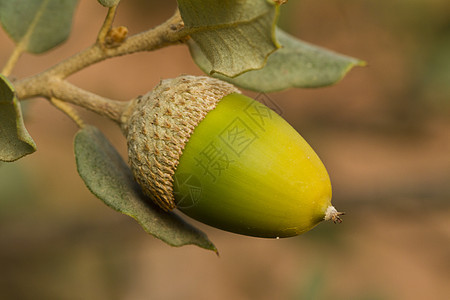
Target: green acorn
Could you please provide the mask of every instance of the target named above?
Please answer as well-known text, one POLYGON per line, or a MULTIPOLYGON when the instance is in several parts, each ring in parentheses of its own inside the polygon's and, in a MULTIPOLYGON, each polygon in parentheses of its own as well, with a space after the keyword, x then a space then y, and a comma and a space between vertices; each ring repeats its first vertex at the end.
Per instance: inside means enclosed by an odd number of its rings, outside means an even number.
POLYGON ((177 208, 187 215, 199 221, 224 230, 246 235, 271 238, 295 236, 311 229, 323 220, 331 219, 335 222, 340 222, 339 213, 331 204, 331 185, 326 169, 316 154, 301 136, 282 118, 263 104, 243 95, 232 85, 209 77, 181 76, 174 79, 164 80, 151 92, 134 100, 123 117, 123 129, 127 137, 129 161, 135 178, 147 195, 162 208, 168 211, 177 208))

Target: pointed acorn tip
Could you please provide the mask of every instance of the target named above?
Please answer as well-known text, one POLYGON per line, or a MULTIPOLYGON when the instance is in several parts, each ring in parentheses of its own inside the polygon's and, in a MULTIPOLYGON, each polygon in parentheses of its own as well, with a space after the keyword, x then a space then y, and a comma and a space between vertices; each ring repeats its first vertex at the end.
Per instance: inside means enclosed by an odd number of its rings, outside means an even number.
POLYGON ((327 211, 326 209, 324 220, 329 221, 327 220, 332 220, 335 224, 342 223, 342 220, 340 216, 346 214, 343 212, 338 212, 335 208, 335 207, 330 205, 329 207, 328 205, 327 211))

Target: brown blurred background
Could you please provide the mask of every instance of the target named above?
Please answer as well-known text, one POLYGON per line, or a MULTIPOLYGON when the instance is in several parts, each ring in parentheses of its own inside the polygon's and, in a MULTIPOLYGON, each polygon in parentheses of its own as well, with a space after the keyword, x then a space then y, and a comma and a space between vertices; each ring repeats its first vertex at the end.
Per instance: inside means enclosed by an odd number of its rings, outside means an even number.
MULTIPOLYGON (((42 99, 26 101, 26 126, 38 145, 38 152, 17 162, 0 165, 0 299, 347 299, 450 299, 450 2, 446 0, 346 0, 292 0, 281 10, 280 27, 305 40, 368 61, 368 67, 354 69, 337 85, 321 89, 305 90, 294 89, 268 95, 281 109, 284 117, 307 139, 322 159, 332 178, 335 207, 348 213, 342 225, 322 224, 310 232, 298 237, 278 240, 267 240, 236 235, 198 224, 220 249, 220 257, 194 246, 173 248, 146 234, 134 220, 113 211, 89 193, 76 172, 72 143, 77 128, 72 122, 42 99)), ((148 91, 162 78, 174 77, 182 73, 201 74, 184 46, 175 46, 151 53, 140 53, 103 62, 71 77, 70 81, 86 89, 108 97, 125 100, 148 91)), ((94 0, 81 0, 74 21, 72 34, 65 44, 42 56, 23 55, 12 75, 17 78, 36 73, 85 48, 94 41, 106 11, 94 0)), ((175 1, 126 0, 121 2, 115 25, 127 25, 131 34, 155 26, 170 17, 175 8, 175 1)), ((115 124, 83 110, 85 121, 100 128, 126 157, 125 142, 115 124)), ((2 30, 0 36, 0 63, 4 65, 14 45, 2 30)))

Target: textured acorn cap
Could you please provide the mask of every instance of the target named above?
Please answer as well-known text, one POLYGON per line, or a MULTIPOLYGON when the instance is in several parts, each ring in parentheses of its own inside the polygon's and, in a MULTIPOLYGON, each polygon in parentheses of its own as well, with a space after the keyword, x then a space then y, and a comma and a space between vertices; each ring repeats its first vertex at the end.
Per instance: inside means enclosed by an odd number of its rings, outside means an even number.
POLYGON ((185 76, 164 80, 150 92, 133 100, 128 109, 123 115, 122 128, 127 138, 129 162, 134 175, 144 192, 148 196, 164 210, 170 210, 176 207, 173 192, 173 177, 184 148, 196 126, 202 121, 209 111, 213 110, 221 99, 230 93, 241 93, 234 86, 220 80, 204 76, 185 76))

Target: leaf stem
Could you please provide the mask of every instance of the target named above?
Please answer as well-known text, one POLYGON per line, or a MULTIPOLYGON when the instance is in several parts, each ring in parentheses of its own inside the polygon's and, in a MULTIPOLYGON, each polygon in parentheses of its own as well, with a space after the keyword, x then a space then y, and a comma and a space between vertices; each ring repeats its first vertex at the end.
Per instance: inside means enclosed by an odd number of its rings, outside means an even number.
POLYGON ((82 119, 76 111, 70 106, 66 103, 60 100, 53 97, 50 100, 51 104, 52 104, 58 109, 64 113, 71 119, 76 123, 79 128, 83 128, 85 125, 84 121, 82 119))
POLYGON ((105 45, 105 39, 107 35, 109 30, 111 29, 116 13, 117 5, 114 6, 109 8, 108 11, 107 15, 97 37, 97 43, 101 45, 105 45))
POLYGON ((23 45, 19 43, 14 49, 4 67, 1 71, 0 73, 7 77, 10 75, 17 62, 21 55, 24 51, 23 45))
POLYGON ((33 32, 45 9, 49 3, 49 0, 46 0, 42 2, 26 32, 18 42, 14 50, 6 64, 1 73, 5 75, 5 76, 9 76, 17 62, 22 53, 27 49, 30 38, 33 32))

